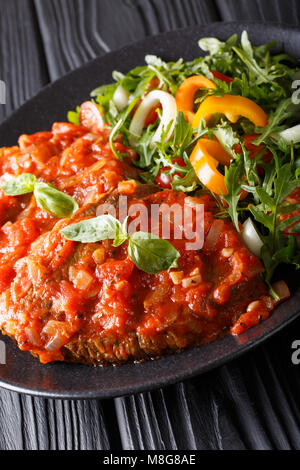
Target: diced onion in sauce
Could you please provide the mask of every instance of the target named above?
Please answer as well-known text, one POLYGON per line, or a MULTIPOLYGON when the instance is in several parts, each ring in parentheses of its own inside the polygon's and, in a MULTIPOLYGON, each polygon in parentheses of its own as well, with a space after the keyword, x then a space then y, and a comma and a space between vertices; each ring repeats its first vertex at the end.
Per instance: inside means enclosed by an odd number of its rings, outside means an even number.
POLYGON ((40 338, 38 334, 33 328, 27 327, 26 326, 25 331, 26 335, 30 343, 34 345, 35 346, 40 346, 40 338))
POLYGON ((272 287, 274 291, 278 296, 280 298, 280 302, 290 297, 290 292, 288 287, 285 281, 281 280, 276 282, 272 285, 272 287))
POLYGON ((71 282, 73 282, 74 286, 79 289, 82 290, 87 290, 91 285, 93 281, 93 277, 86 270, 82 269, 78 269, 72 266, 71 266, 69 270, 69 278, 71 282))
POLYGON ((64 343, 63 339, 58 336, 54 336, 56 337, 51 338, 49 342, 46 344, 45 349, 48 351, 53 352, 58 350, 62 347, 64 343))
POLYGON ((106 255, 106 251, 104 247, 105 246, 101 246, 93 252, 93 258, 96 264, 103 264, 105 260, 106 255))
POLYGON ((183 288, 188 288, 193 287, 201 283, 202 281, 202 277, 199 273, 199 275, 192 276, 184 279, 182 280, 182 284, 183 288))
POLYGON ((68 341, 69 335, 66 323, 54 320, 49 320, 43 329, 41 333, 48 335, 49 339, 45 347, 46 350, 52 352, 57 350, 61 348, 68 341))
POLYGON ((172 271, 174 272, 170 272, 170 276, 174 285, 179 285, 181 282, 184 276, 184 275, 183 271, 172 271))

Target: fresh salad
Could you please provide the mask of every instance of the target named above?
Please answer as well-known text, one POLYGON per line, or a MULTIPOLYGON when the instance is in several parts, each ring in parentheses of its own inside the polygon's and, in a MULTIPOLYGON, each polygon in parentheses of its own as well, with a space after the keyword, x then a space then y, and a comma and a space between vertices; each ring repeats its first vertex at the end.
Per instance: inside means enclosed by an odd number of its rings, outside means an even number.
POLYGON ((134 68, 125 75, 117 71, 113 72, 114 83, 98 87, 90 94, 93 101, 74 111, 69 112, 68 119, 77 125, 85 119, 92 120, 96 126, 100 117, 111 129, 110 144, 113 152, 120 159, 124 158, 118 142, 136 151, 137 155, 134 165, 142 170, 141 177, 146 183, 154 183, 160 187, 192 193, 202 188, 210 192, 218 202, 220 218, 230 217, 249 248, 262 259, 266 269, 265 280, 269 284, 277 266, 283 262, 300 267, 300 255, 297 242, 300 230, 300 72, 294 59, 283 53, 271 55, 277 41, 257 47, 252 45, 245 30, 239 39, 236 33, 225 42, 212 38, 204 38, 199 41, 199 47, 209 54, 186 63, 182 58, 175 62, 165 62, 157 56, 149 55, 145 57, 146 65, 134 68))

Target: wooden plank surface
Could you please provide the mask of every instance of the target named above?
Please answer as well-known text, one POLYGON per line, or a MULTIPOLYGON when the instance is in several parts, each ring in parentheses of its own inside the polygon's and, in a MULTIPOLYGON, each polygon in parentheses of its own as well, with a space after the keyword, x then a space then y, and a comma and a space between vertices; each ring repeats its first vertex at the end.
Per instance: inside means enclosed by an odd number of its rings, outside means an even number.
POLYGON ((31 0, 24 0, 21 2, 17 0, 11 0, 6 2, 0 1, 0 79, 5 81, 6 85, 6 106, 0 105, 0 121, 12 111, 20 106, 24 101, 28 99, 49 81, 48 72, 43 52, 41 46, 41 38, 39 34, 38 27, 33 4, 31 0))
POLYGON ((299 0, 221 0, 217 0, 217 6, 224 21, 255 21, 259 19, 263 21, 276 22, 297 25, 299 24, 300 12, 300 4, 299 0))
POLYGON ((54 79, 75 68, 87 61, 106 52, 119 48, 126 44, 141 39, 146 36, 186 26, 205 23, 211 21, 217 21, 219 16, 212 0, 162 0, 63 0, 35 0, 35 4, 44 46, 50 77, 54 79))
MULTIPOLYGON (((201 377, 157 391, 108 401, 66 401, 38 399, 0 390, 0 449, 261 449, 300 449, 300 379, 296 368, 291 365, 289 348, 294 336, 294 332, 300 325, 298 321, 264 346, 239 360, 201 377)), ((300 24, 300 12, 298 0, 48 0, 0 0, 0 76, 8 85, 7 106, 0 106, 0 120, 41 88, 48 80, 53 80, 90 59, 145 36, 186 26, 221 20, 256 20, 283 21, 294 24, 300 24)))

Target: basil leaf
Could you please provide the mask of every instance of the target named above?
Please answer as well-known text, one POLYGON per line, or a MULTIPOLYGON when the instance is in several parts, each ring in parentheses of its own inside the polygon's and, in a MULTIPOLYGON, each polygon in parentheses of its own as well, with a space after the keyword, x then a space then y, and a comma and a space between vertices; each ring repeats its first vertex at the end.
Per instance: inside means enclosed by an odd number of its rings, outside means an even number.
POLYGON ((39 182, 35 184, 34 191, 34 195, 36 199, 37 205, 41 208, 54 215, 58 217, 70 217, 73 213, 77 211, 78 205, 76 201, 70 196, 58 190, 49 184, 39 182))
POLYGON ((67 239, 84 243, 92 243, 104 240, 111 239, 115 239, 119 233, 122 233, 122 227, 119 221, 110 215, 106 214, 108 215, 103 215, 74 224, 68 226, 60 231, 67 239))
POLYGON ((129 235, 127 232, 126 227, 127 229, 128 216, 127 216, 122 225, 117 225, 116 235, 114 240, 113 245, 114 247, 118 247, 122 245, 123 243, 129 239, 129 235))
POLYGON ((33 192, 35 185, 37 181, 35 175, 29 173, 25 173, 15 178, 12 178, 5 182, 0 185, 1 188, 7 195, 14 196, 26 194, 33 192))
POLYGON ((177 261, 180 256, 179 252, 167 241, 159 238, 150 233, 140 232, 136 232, 131 236, 129 240, 128 253, 130 258, 138 268, 150 274, 155 274, 173 267, 177 267, 177 261))

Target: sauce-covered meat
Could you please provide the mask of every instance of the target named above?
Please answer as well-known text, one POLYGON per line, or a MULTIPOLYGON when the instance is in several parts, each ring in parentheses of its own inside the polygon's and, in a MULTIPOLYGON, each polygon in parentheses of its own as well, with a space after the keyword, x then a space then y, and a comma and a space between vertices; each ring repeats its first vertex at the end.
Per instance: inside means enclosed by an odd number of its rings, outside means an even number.
MULTIPOLYGON (((137 176, 136 170, 130 165, 130 152, 123 162, 117 160, 110 150, 107 131, 95 135, 80 127, 62 123, 53 125, 53 131, 20 137, 18 146, 1 150, 0 169, 2 179, 30 172, 45 182, 49 182, 76 199, 80 209, 71 219, 58 219, 38 207, 33 195, 13 197, 0 193, 0 216, 2 225, 0 237, 0 326, 2 331, 15 339, 21 349, 29 351, 45 363, 58 360, 78 361, 88 363, 121 363, 131 360, 142 360, 212 341, 230 331, 237 333, 267 317, 273 305, 261 276, 263 269, 261 262, 246 249, 230 221, 217 218, 217 208, 214 201, 206 194, 192 198, 172 190, 159 191, 148 186, 144 190, 138 185, 127 180, 137 176), (204 243, 201 249, 190 250, 186 248, 187 237, 183 231, 181 239, 175 238, 176 222, 170 215, 170 233, 167 238, 180 254, 177 267, 157 274, 149 274, 137 268, 128 256, 127 242, 115 248, 111 240, 93 243, 83 243, 67 240, 59 230, 83 218, 95 217, 98 203, 112 201, 116 207, 120 194, 129 194, 129 205, 137 204, 148 209, 149 218, 146 222, 151 226, 151 206, 164 207, 165 211, 175 203, 179 206, 200 204, 204 205, 204 243), (114 190, 111 197, 106 196, 114 190)), ((163 210, 157 226, 152 228, 161 236, 161 222, 165 216, 163 210)), ((192 210, 189 225, 194 227, 196 215, 192 210)))

